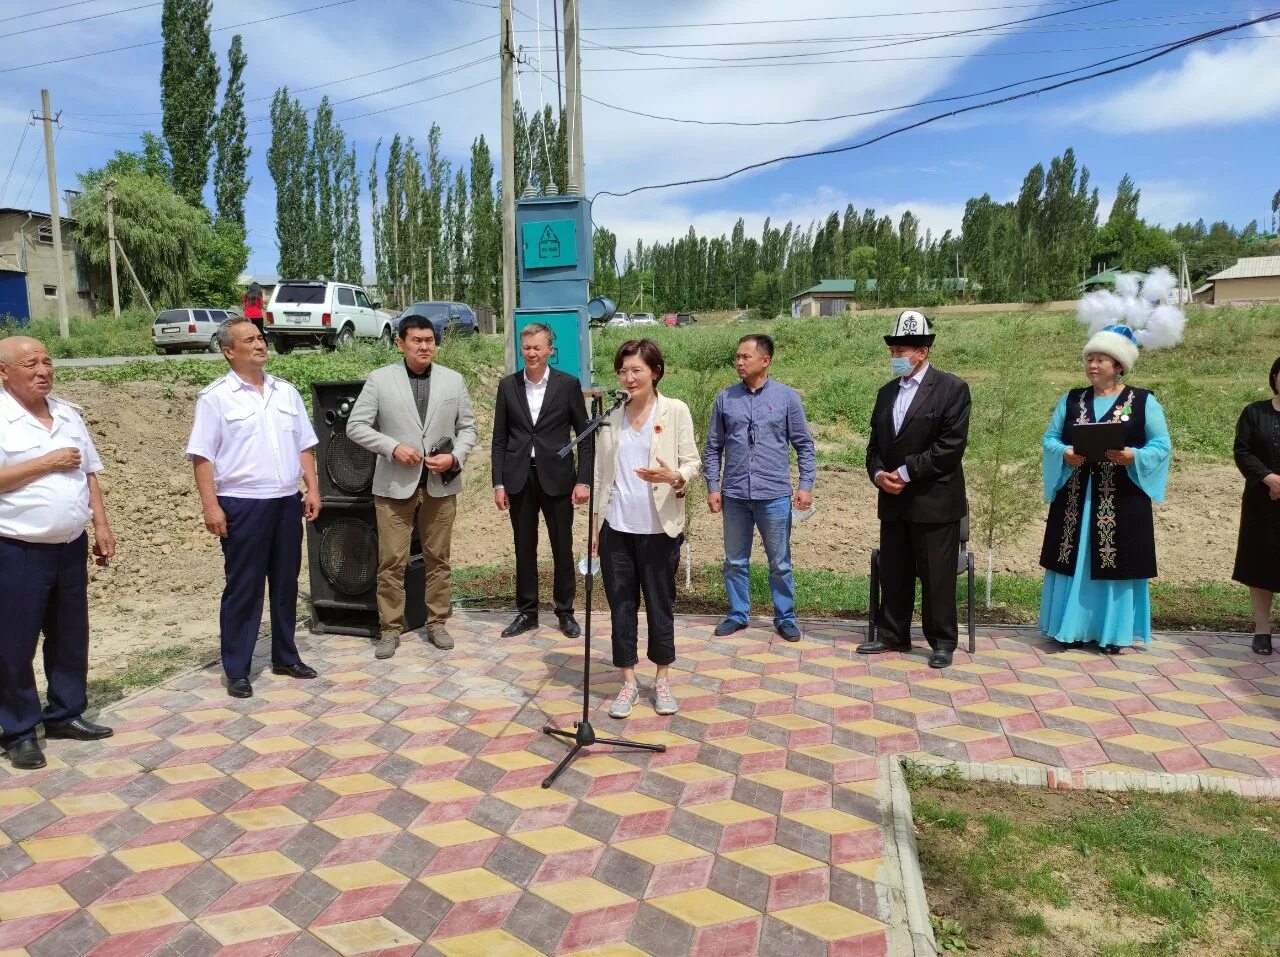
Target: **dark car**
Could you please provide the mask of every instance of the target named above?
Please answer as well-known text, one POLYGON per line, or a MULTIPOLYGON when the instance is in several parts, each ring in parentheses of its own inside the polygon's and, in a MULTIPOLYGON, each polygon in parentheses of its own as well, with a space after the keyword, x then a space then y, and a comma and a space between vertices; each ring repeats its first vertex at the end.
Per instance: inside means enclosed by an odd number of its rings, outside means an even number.
POLYGON ((676 317, 676 326, 683 326, 690 325, 698 321, 696 317, 689 313, 678 313, 676 317))
POLYGON ((476 315, 470 307, 463 303, 448 301, 425 301, 413 303, 400 314, 400 319, 412 316, 421 316, 431 321, 438 341, 443 341, 446 336, 453 335, 469 336, 478 333, 478 323, 476 315))

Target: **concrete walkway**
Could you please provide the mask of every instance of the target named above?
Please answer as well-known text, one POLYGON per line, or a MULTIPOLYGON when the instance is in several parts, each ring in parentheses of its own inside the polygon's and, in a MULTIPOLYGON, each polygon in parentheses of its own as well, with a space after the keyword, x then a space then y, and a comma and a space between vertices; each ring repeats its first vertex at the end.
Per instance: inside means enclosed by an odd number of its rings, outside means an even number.
POLYGON ((714 639, 712 618, 678 620, 677 716, 664 719, 642 703, 627 722, 612 721, 597 708, 617 687, 617 672, 604 662, 607 628, 598 624, 592 694, 597 732, 667 744, 665 755, 592 750, 547 791, 537 786, 565 749, 540 731, 547 720, 570 728, 577 712, 582 645, 546 628, 511 641, 498 638, 508 615, 459 613, 452 623, 459 647, 448 654, 409 636, 394 659, 378 662, 363 639, 315 636, 303 650, 322 678, 306 683, 260 674, 252 700, 228 699, 216 668, 175 679, 103 715, 118 733, 104 743, 49 742, 50 768, 24 774, 0 768, 0 952, 37 955, 124 954, 514 954, 881 955, 904 952, 900 854, 911 851, 894 838, 884 755, 916 753, 1042 769, 1209 772, 1218 775, 1280 777, 1280 663, 1259 663, 1241 638, 1161 635, 1148 650, 1113 658, 1065 650, 1013 628, 986 630, 975 653, 939 675, 917 654, 868 660, 852 654, 861 633, 845 623, 811 624, 804 641, 788 644, 761 627, 714 639))

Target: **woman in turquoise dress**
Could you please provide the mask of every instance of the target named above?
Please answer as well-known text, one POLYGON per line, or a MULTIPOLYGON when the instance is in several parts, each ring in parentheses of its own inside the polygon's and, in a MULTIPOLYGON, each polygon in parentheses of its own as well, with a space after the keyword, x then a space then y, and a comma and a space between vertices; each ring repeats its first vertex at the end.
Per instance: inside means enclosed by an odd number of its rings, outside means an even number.
POLYGON ((1045 570, 1039 625, 1044 634, 1070 647, 1093 643, 1106 653, 1117 654, 1135 641, 1149 642, 1151 621, 1148 580, 1156 574, 1152 502, 1163 502, 1171 457, 1171 444, 1164 411, 1153 394, 1123 381, 1138 359, 1138 346, 1134 335, 1126 326, 1109 326, 1091 337, 1084 350, 1084 370, 1091 386, 1070 391, 1058 401, 1043 439, 1043 475, 1045 500, 1051 504, 1041 558, 1045 570), (1103 461, 1088 462, 1073 450, 1072 435, 1076 425, 1111 421, 1124 423, 1126 448, 1108 451, 1103 461))

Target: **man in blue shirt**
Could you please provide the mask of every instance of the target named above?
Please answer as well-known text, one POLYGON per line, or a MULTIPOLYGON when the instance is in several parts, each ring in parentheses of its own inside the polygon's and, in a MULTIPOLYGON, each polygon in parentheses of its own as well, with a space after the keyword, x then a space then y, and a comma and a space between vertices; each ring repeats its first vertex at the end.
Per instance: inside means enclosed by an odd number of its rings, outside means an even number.
POLYGON ((749 563, 755 529, 759 528, 770 567, 770 582, 776 632, 791 642, 802 637, 795 617, 793 576, 790 551, 793 502, 798 511, 811 509, 816 467, 814 444, 798 392, 768 377, 775 347, 771 336, 751 333, 739 341, 734 362, 741 382, 719 392, 713 407, 704 456, 704 472, 709 489, 708 506, 712 513, 724 513, 724 578, 730 609, 714 633, 722 637, 746 628, 749 615, 749 563), (799 487, 792 496, 790 449, 795 448, 799 469, 799 487))

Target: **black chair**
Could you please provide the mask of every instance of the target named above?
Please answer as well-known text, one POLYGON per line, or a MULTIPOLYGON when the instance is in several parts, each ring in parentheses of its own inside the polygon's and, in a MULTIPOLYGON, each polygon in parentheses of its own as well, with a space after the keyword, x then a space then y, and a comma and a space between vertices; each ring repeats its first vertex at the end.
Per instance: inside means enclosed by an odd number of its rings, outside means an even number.
MULTIPOLYGON (((975 556, 968 548, 970 532, 970 521, 967 512, 960 522, 960 543, 957 558, 957 572, 967 576, 967 620, 968 650, 971 655, 976 650, 975 587, 975 556)), ((867 630, 867 641, 875 640, 880 599, 879 568, 879 548, 871 550, 870 571, 869 620, 867 630)))

